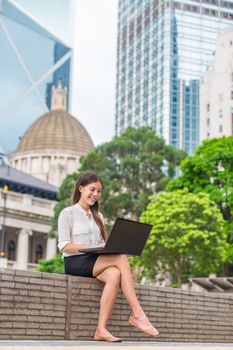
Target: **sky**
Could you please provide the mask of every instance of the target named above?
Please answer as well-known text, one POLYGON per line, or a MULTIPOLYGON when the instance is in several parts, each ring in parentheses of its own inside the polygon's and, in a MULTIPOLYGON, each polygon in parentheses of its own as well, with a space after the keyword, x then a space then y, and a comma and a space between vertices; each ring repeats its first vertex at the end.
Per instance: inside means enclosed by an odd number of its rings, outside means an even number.
POLYGON ((117 34, 117 12, 118 0, 77 0, 77 21, 76 25, 77 55, 76 59, 77 83, 77 95, 75 98, 75 116, 80 120, 87 130, 96 146, 104 142, 110 141, 114 137, 115 111, 115 94, 116 72, 117 34))

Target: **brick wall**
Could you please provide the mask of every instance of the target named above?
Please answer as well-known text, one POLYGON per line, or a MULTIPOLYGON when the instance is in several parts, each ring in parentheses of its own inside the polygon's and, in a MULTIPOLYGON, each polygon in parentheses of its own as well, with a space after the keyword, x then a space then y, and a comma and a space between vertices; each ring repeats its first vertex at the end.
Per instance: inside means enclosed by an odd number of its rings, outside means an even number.
MULTIPOLYGON (((89 340, 93 335, 98 317, 98 308, 102 285, 94 279, 83 278, 63 275, 6 269, 0 269, 0 339, 53 339, 89 340)), ((179 289, 163 288, 144 286, 137 286, 137 294, 144 309, 153 323, 160 331, 159 341, 208 342, 233 342, 233 295, 183 291, 179 289)), ((127 324, 130 311, 121 293, 119 293, 113 313, 109 322, 109 329, 114 335, 122 337, 126 340, 146 341, 153 340, 127 324)))

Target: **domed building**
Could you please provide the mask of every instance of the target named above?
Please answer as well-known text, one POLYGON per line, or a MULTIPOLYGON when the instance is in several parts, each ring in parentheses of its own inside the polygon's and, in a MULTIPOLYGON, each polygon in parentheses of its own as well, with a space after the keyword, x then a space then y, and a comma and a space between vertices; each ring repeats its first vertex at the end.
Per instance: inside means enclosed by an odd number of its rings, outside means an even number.
POLYGON ((94 146, 92 141, 88 133, 82 124, 75 118, 66 112, 66 102, 67 90, 62 88, 61 83, 59 83, 57 88, 53 87, 52 92, 51 111, 45 114, 39 118, 31 125, 22 138, 18 146, 16 153, 11 156, 10 161, 11 165, 17 169, 28 173, 58 187, 66 175, 76 171, 79 166, 79 161, 81 156, 87 154, 94 146))

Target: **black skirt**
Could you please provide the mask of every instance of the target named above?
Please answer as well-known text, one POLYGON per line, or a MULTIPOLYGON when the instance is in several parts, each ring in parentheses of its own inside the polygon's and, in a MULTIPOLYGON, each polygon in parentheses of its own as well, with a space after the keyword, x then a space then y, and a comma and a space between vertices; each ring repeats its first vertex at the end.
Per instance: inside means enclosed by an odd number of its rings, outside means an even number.
POLYGON ((94 278, 93 273, 93 269, 98 256, 97 254, 82 254, 78 255, 75 255, 67 257, 64 257, 65 274, 73 275, 77 276, 86 277, 90 277, 94 278))

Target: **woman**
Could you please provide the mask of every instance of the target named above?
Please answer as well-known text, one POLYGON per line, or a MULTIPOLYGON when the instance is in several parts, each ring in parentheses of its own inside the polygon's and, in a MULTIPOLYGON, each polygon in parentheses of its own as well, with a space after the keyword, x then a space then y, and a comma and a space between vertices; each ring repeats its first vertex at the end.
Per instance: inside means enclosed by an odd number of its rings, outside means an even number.
POLYGON ((58 226, 58 235, 59 241, 58 245, 64 256, 65 273, 78 276, 91 277, 95 278, 105 284, 100 301, 100 305, 99 318, 94 337, 95 340, 99 340, 113 342, 119 342, 122 340, 113 336, 107 329, 107 323, 109 318, 120 286, 127 301, 132 310, 132 314, 129 318, 129 324, 136 327, 151 336, 156 336, 160 333, 150 323, 138 301, 135 291, 134 284, 127 256, 122 254, 97 255, 83 254, 79 252, 80 249, 93 247, 104 246, 107 235, 104 226, 102 214, 99 211, 99 199, 101 194, 102 186, 101 180, 96 174, 88 172, 81 175, 77 181, 73 197, 73 205, 64 209, 59 215, 58 226))

